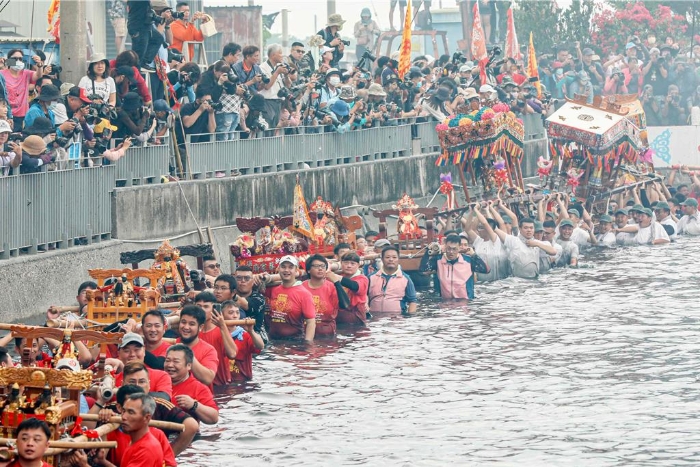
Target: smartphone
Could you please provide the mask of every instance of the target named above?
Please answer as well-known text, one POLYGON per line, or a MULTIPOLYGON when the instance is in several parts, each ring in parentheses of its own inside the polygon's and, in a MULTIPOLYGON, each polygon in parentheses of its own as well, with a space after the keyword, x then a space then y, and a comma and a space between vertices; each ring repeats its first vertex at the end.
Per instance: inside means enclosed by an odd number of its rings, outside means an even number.
POLYGON ((213 309, 219 313, 221 313, 221 310, 222 308, 220 303, 217 303, 213 304, 213 309))
POLYGON ((17 64, 17 60, 13 58, 7 58, 5 62, 7 67, 9 68, 14 66, 17 64))

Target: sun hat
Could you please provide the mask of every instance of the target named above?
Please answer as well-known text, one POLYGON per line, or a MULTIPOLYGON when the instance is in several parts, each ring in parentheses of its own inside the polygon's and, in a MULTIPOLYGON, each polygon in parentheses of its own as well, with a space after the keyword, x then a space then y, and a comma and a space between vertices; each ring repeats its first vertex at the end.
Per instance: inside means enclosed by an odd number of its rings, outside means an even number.
POLYGON ((470 87, 460 91, 460 93, 464 98, 465 100, 469 100, 475 98, 479 98, 480 96, 479 95, 474 88, 470 87))
POLYGON ((12 130, 8 122, 4 120, 0 120, 0 133, 10 133, 13 131, 12 130))
POLYGON ((340 90, 340 93, 339 98, 345 100, 343 99, 348 99, 352 100, 356 97, 356 93, 354 88, 351 86, 342 86, 340 90))
POLYGON ((109 62, 106 57, 103 53, 94 53, 90 59, 88 61, 88 66, 91 64, 101 62, 105 62, 106 67, 109 67, 109 62))
POLYGON ((379 83, 373 83, 369 86, 368 91, 369 96, 374 96, 385 97, 386 93, 382 87, 379 83))
POLYGON ((331 111, 338 116, 341 117, 347 116, 349 113, 349 108, 348 104, 344 101, 338 98, 331 107, 331 111))
POLYGON ((344 20, 340 14, 333 14, 328 17, 328 21, 327 22, 326 27, 331 27, 336 26, 340 30, 342 30, 343 25, 346 21, 344 20))
POLYGON ((46 148, 46 144, 41 136, 35 135, 29 135, 20 145, 23 151, 32 156, 38 156, 45 152, 46 148))

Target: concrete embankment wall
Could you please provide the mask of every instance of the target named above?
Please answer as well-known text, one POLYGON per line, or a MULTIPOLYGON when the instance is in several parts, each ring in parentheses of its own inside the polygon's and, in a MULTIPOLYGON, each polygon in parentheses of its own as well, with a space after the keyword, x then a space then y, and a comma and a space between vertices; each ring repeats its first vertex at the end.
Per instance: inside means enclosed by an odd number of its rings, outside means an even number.
POLYGON ((350 165, 334 166, 297 172, 287 172, 186 182, 115 189, 113 195, 113 240, 96 244, 0 261, 0 322, 38 322, 37 315, 43 313, 51 305, 73 305, 79 283, 90 279, 86 270, 94 268, 120 268, 119 253, 157 247, 160 239, 177 237, 170 242, 177 246, 201 242, 195 227, 212 227, 213 245, 225 272, 231 270, 227 246, 239 233, 234 224, 237 217, 287 215, 291 213, 295 183, 298 174, 309 204, 317 194, 342 206, 349 206, 355 203, 385 209, 405 192, 418 200, 433 195, 439 184, 439 174, 450 169, 434 166, 435 155, 422 155, 350 165), (197 223, 193 219, 185 201, 189 203, 197 223))

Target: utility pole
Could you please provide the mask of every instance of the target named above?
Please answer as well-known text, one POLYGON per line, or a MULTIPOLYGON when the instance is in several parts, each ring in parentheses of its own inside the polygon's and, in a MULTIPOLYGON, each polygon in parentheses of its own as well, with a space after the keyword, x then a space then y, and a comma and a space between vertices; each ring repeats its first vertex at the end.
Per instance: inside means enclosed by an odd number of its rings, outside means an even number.
POLYGON ((288 21, 288 14, 289 10, 285 9, 281 9, 282 21, 282 45, 285 55, 289 53, 289 44, 288 21))
POLYGON ((327 0, 327 16, 329 16, 336 13, 336 4, 335 0, 327 0))
POLYGON ((459 7, 462 23, 463 39, 458 41, 458 47, 464 52, 466 56, 472 59, 471 52, 472 15, 472 4, 471 0, 461 0, 459 3, 459 7))
POLYGON ((61 26, 60 30, 61 50, 61 65, 64 69, 61 75, 62 81, 77 84, 84 74, 87 68, 86 60, 87 40, 86 4, 85 0, 70 0, 60 2, 60 10, 61 26))

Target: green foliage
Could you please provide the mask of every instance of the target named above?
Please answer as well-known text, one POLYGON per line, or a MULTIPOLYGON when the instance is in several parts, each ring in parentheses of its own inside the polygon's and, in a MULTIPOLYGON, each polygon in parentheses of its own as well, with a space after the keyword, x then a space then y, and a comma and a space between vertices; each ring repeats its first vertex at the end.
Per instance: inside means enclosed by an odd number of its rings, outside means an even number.
POLYGON ((557 2, 553 0, 532 1, 520 0, 513 4, 513 11, 515 26, 518 38, 520 44, 528 44, 529 40, 530 32, 533 32, 534 42, 539 53, 549 52, 559 39, 558 21, 554 20, 561 14, 561 8, 557 7, 557 2))
POLYGON ((572 43, 576 41, 586 42, 590 36, 591 25, 591 21, 594 14, 598 9, 594 1, 590 0, 574 0, 568 8, 562 12, 561 18, 559 22, 559 39, 563 42, 572 43))

